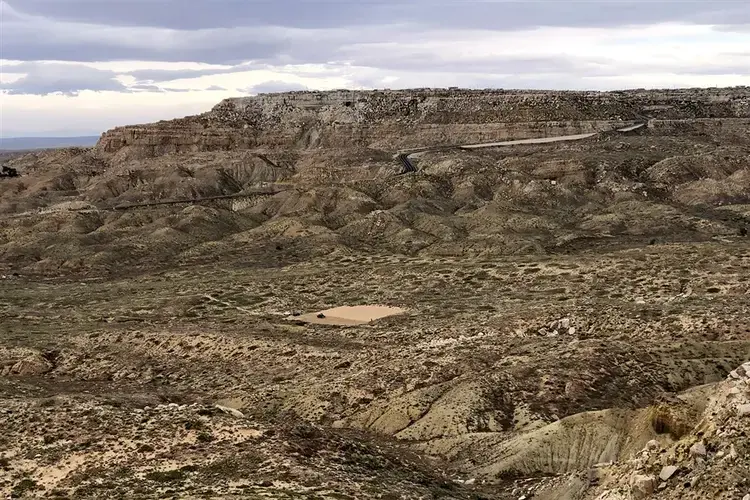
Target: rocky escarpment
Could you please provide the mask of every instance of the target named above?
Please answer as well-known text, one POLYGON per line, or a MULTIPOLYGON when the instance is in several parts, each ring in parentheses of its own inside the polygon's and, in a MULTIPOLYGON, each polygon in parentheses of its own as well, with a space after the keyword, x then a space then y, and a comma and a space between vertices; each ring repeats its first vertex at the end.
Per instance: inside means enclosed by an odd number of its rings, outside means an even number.
POLYGON ((260 259, 286 252, 289 259, 305 259, 337 249, 431 255, 503 255, 565 252, 598 245, 639 245, 653 241, 702 241, 708 238, 746 235, 750 222, 750 171, 747 164, 750 132, 750 93, 746 88, 679 91, 633 91, 616 93, 469 91, 434 91, 290 93, 226 100, 204 115, 111 130, 94 149, 47 151, 14 159, 9 165, 22 175, 0 181, 0 213, 10 215, 0 226, 0 255, 11 267, 47 273, 59 268, 96 268, 107 272, 127 262, 139 265, 247 256, 252 244, 260 259), (481 149, 440 148, 411 155, 419 175, 403 175, 393 153, 419 146, 478 143, 503 138, 555 136, 595 129, 605 130, 645 119, 649 125, 627 133, 603 133, 582 140, 481 149))
POLYGON ((148 125, 121 127, 105 132, 96 149, 106 153, 118 153, 124 157, 150 157, 173 153, 187 153, 255 148, 290 148, 295 149, 364 147, 389 151, 417 147, 472 143, 592 132, 612 129, 619 125, 651 118, 660 122, 700 118, 750 119, 750 98, 746 88, 692 90, 601 92, 527 92, 496 90, 436 90, 293 92, 227 99, 205 114, 148 125))

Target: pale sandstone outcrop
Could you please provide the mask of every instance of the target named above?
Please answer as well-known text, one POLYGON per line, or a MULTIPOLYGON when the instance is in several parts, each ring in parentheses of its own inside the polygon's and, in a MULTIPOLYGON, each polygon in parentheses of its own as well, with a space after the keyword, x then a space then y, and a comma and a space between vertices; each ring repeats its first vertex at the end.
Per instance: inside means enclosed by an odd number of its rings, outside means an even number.
POLYGON ((119 154, 126 158, 142 158, 166 154, 281 147, 297 149, 366 147, 391 151, 413 148, 465 144, 605 131, 622 125, 650 119, 653 127, 670 128, 693 125, 679 121, 694 118, 750 119, 750 98, 746 90, 739 89, 603 92, 537 92, 531 91, 419 89, 392 91, 359 91, 293 92, 226 99, 204 114, 170 121, 115 128, 103 134, 97 146, 98 151, 119 154))

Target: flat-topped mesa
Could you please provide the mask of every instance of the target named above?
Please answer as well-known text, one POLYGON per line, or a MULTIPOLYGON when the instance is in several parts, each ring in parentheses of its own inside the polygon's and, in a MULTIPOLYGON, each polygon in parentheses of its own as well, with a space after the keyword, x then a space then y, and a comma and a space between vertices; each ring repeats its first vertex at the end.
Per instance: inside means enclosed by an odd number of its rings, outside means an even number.
POLYGON ((226 99, 205 114, 147 125, 116 128, 104 134, 97 147, 104 152, 114 153, 128 147, 130 155, 153 156, 175 153, 243 149, 260 147, 293 149, 367 147, 391 151, 409 148, 474 143, 595 132, 650 118, 668 120, 703 118, 750 118, 750 88, 657 91, 579 92, 437 89, 361 91, 292 92, 226 99))

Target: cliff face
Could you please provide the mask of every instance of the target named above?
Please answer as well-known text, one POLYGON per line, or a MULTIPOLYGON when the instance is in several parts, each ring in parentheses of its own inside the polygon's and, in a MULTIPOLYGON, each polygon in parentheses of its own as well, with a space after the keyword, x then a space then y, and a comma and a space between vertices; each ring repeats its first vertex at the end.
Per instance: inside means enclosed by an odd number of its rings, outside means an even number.
POLYGON ((366 147, 391 151, 409 148, 494 141, 593 132, 648 118, 663 121, 703 118, 750 118, 750 92, 745 88, 695 90, 604 92, 526 92, 491 90, 437 90, 294 92, 228 99, 201 115, 147 125, 121 127, 105 132, 96 149, 106 153, 119 153, 128 157, 147 157, 175 153, 226 151, 253 148, 290 148, 294 149, 366 147))
POLYGON ((747 160, 750 149, 750 89, 601 93, 564 92, 434 91, 290 93, 226 100, 205 114, 140 126, 122 127, 106 133, 95 149, 50 151, 19 158, 10 163, 22 176, 0 182, 0 213, 19 215, 0 230, 0 257, 45 271, 60 265, 112 268, 124 262, 162 264, 183 255, 186 260, 232 258, 254 244, 260 259, 292 247, 285 259, 310 258, 337 248, 431 256, 537 254, 657 241, 691 241, 739 234, 750 226, 750 171, 747 160), (454 150, 438 148, 410 157, 419 175, 397 175, 404 168, 394 156, 399 150, 607 130, 645 119, 650 125, 631 134, 610 133, 579 141, 520 145, 504 148, 454 150), (183 213, 185 199, 201 207, 183 213))

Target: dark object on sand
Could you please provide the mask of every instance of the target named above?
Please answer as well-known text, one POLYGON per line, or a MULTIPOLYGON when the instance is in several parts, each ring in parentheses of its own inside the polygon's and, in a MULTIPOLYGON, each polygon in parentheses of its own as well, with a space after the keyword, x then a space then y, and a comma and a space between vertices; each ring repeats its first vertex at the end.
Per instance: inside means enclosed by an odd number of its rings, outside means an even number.
POLYGON ((323 313, 319 313, 317 316, 317 318, 322 319, 326 317, 323 313))
POLYGON ((18 177, 19 175, 18 171, 14 168, 6 166, 3 166, 1 171, 0 172, 0 177, 18 177))

